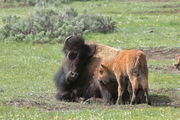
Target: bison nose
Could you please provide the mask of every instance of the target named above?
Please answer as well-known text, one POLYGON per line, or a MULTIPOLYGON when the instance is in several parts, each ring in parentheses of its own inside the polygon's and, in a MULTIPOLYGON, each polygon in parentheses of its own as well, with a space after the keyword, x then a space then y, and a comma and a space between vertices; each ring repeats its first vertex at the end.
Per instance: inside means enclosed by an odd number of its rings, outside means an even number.
POLYGON ((74 72, 71 72, 70 74, 72 78, 74 78, 78 76, 78 73, 74 72))

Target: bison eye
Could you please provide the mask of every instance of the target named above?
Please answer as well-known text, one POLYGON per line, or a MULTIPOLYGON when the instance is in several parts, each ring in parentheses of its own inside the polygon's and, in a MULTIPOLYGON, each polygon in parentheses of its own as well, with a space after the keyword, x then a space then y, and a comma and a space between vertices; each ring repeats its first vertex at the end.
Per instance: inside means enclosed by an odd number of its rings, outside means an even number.
POLYGON ((73 52, 71 52, 68 54, 68 58, 71 60, 75 59, 77 57, 77 53, 73 52))

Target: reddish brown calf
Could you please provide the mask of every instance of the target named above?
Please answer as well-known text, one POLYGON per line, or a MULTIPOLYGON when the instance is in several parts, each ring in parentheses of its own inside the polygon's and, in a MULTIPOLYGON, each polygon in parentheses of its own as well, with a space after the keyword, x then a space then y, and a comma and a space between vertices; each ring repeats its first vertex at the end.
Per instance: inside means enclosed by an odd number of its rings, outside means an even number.
MULTIPOLYGON (((145 53, 139 50, 122 50, 124 51, 120 51, 113 59, 109 61, 103 62, 99 66, 96 71, 96 73, 94 77, 99 83, 100 88, 105 88, 102 86, 107 85, 109 85, 116 81, 118 86, 117 88, 118 96, 116 103, 119 104, 123 102, 122 96, 126 88, 127 89, 128 88, 131 98, 131 104, 135 104, 136 98, 137 95, 139 90, 142 89, 143 91, 143 96, 144 94, 146 98, 146 102, 149 104, 151 104, 148 93, 148 70, 146 57, 145 53)), ((107 94, 105 94, 103 98, 107 98, 106 95, 112 95, 109 93, 107 94)), ((103 91, 100 92, 103 93, 103 91)), ((105 89, 100 89, 103 90, 105 89)))

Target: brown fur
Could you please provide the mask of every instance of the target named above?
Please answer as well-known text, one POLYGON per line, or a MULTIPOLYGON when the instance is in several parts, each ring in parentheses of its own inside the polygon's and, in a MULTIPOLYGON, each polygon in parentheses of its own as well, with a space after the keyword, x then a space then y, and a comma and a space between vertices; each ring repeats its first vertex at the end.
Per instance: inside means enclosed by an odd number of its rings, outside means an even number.
POLYGON ((77 91, 77 86, 80 75, 82 71, 88 63, 90 58, 95 54, 95 46, 86 45, 83 38, 78 36, 70 36, 65 40, 63 48, 63 51, 65 55, 63 59, 62 64, 60 68, 56 74, 54 78, 55 83, 58 91, 57 90, 56 98, 60 100, 71 101, 76 101, 77 95, 76 97, 77 91))
MULTIPOLYGON (((146 56, 144 53, 144 52, 137 50, 122 50, 124 51, 120 51, 112 60, 104 62, 97 68, 97 71, 95 77, 98 81, 100 84, 101 88, 104 88, 101 86, 105 85, 106 86, 111 83, 116 81, 118 85, 118 97, 116 103, 119 104, 123 102, 124 103, 122 96, 125 89, 128 89, 130 93, 131 91, 133 92, 129 94, 132 95, 131 100, 131 104, 134 104, 136 100, 137 92, 141 89, 142 89, 146 97, 146 102, 149 104, 151 104, 149 99, 148 92, 148 72, 146 56)), ((110 94, 112 93, 107 93, 110 94)), ((108 102, 110 101, 109 99, 108 102)))
MULTIPOLYGON (((97 81, 93 78, 95 72, 94 72, 99 64, 103 61, 106 61, 112 59, 119 51, 119 50, 105 45, 94 43, 89 43, 87 44, 91 46, 91 45, 96 47, 96 51, 94 55, 91 58, 81 74, 79 82, 80 85, 78 86, 81 86, 81 89, 79 89, 80 97, 85 97, 85 100, 90 99, 88 98, 93 99, 90 97, 96 97, 101 98, 101 96, 99 88, 97 81)), ((114 90, 114 87, 113 88, 114 90)))
POLYGON ((89 45, 95 45, 96 47, 96 51, 93 57, 95 57, 99 58, 103 61, 112 60, 110 59, 114 58, 114 56, 116 56, 120 50, 121 49, 118 49, 104 45, 96 43, 89 43, 89 45))
POLYGON ((95 81, 93 77, 95 69, 99 63, 103 60, 109 60, 110 55, 112 57, 116 54, 118 50, 110 47, 99 44, 93 43, 88 43, 90 44, 85 43, 83 38, 81 37, 76 36, 72 36, 67 38, 64 44, 63 49, 65 56, 64 56, 62 65, 59 70, 56 74, 54 79, 57 89, 57 93, 56 95, 57 99, 61 100, 70 101, 78 101, 78 98, 84 97, 82 98, 88 99, 92 97, 96 97, 101 98, 101 96, 98 85, 97 81, 95 81), (112 52, 110 54, 108 50, 112 52), (69 74, 72 73, 74 74, 69 74))
POLYGON ((179 54, 177 64, 175 64, 176 69, 180 71, 180 56, 179 54))

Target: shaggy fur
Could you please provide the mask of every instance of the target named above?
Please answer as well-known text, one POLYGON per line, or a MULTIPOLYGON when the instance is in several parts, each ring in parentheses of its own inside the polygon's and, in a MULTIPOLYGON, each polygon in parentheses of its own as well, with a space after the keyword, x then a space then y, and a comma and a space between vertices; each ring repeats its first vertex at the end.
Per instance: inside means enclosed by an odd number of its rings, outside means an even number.
POLYGON ((63 51, 65 54, 64 59, 63 57, 63 62, 59 70, 56 74, 55 78, 54 78, 57 89, 57 93, 56 95, 57 99, 61 100, 70 101, 78 101, 82 96, 86 100, 92 97, 102 98, 101 97, 101 95, 97 81, 93 78, 96 67, 103 61, 109 60, 110 59, 114 57, 118 52, 118 50, 104 45, 93 43, 85 43, 83 38, 75 36, 67 38, 64 44, 63 51), (73 71, 73 75, 69 74, 73 71), (75 77, 74 75, 75 72, 75 77))
POLYGON ((54 78, 55 83, 58 91, 56 95, 56 98, 60 100, 71 101, 76 101, 77 95, 77 89, 76 89, 79 78, 82 71, 88 62, 90 58, 94 55, 95 51, 95 46, 91 45, 91 46, 84 43, 84 39, 80 37, 76 36, 71 36, 66 39, 64 44, 63 51, 65 54, 64 58, 63 59, 62 64, 60 68, 56 74, 54 78))
POLYGON ((123 94, 126 89, 129 91, 131 100, 131 104, 134 104, 137 98, 138 91, 142 89, 144 93, 146 98, 146 103, 151 104, 149 99, 148 90, 148 72, 146 56, 142 51, 136 50, 123 50, 118 53, 112 60, 103 62, 99 66, 96 71, 95 78, 98 82, 101 89, 100 89, 103 96, 104 102, 109 103, 112 101, 111 99, 113 95, 111 92, 113 91, 109 89, 109 86, 116 88, 118 95, 116 103, 119 104, 124 103, 123 94), (117 82, 117 85, 114 85, 114 82, 117 82))

